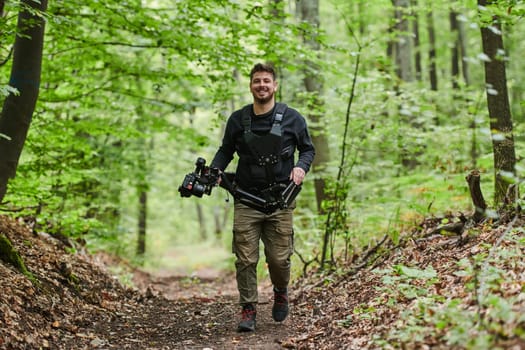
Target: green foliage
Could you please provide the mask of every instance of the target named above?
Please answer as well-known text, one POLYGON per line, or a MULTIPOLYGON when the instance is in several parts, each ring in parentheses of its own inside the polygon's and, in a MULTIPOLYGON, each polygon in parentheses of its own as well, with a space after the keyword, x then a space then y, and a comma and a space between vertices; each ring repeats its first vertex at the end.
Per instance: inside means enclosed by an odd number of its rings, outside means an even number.
POLYGON ((8 85, 4 85, 6 86, 0 86, 0 95, 5 97, 9 95, 9 94, 13 94, 18 95, 19 93, 17 89, 8 85))
MULTIPOLYGON (((472 83, 460 82, 459 90, 450 89, 450 46, 455 37, 448 31, 440 31, 435 50, 440 90, 430 91, 426 67, 421 81, 401 82, 394 73, 394 63, 385 51, 396 33, 389 18, 393 10, 390 0, 373 1, 360 8, 358 2, 336 1, 321 4, 321 28, 294 20, 293 9, 281 2, 281 16, 275 16, 271 8, 248 1, 91 1, 50 2, 47 18, 42 83, 39 100, 16 178, 11 183, 5 205, 38 217, 38 223, 45 230, 73 236, 87 234, 89 244, 99 248, 108 247, 131 258, 135 254, 138 190, 148 189, 148 246, 157 249, 152 255, 161 255, 167 245, 198 241, 200 228, 214 233, 216 212, 224 212, 228 220, 232 207, 224 203, 226 195, 218 188, 210 198, 180 200, 176 190, 185 173, 192 170, 196 155, 211 159, 220 141, 224 121, 231 111, 250 101, 246 76, 253 62, 267 59, 279 63, 280 96, 304 114, 314 109, 323 115, 319 123, 328 130, 331 160, 323 174, 309 174, 296 209, 296 248, 308 262, 317 259, 326 217, 317 215, 312 179, 325 174, 335 202, 323 204, 333 218, 333 258, 350 258, 363 247, 369 247, 386 235, 396 242, 405 228, 417 225, 421 218, 470 209, 470 202, 464 177, 471 168, 481 169, 484 197, 491 198, 493 176, 492 151, 484 95, 483 60, 480 56, 479 19, 475 0, 424 2, 413 8, 420 21, 420 53, 428 64, 429 38, 425 29, 427 12, 432 11, 436 28, 448 28, 449 9, 458 10, 468 38, 467 58, 472 83), (304 91, 304 64, 307 60, 313 62, 320 80, 324 82, 323 106, 316 106, 317 97, 304 91), (343 150, 342 136, 357 56, 361 61, 348 128, 348 139, 343 150), (316 39, 321 51, 313 51, 303 41, 316 39), (198 203, 204 211, 204 222, 200 222, 195 209, 198 203), (347 158, 341 169, 338 160, 344 150, 347 158), (344 176, 335 181, 340 170, 344 176)), ((500 1, 492 10, 505 17, 506 42, 518 155, 523 149, 523 84, 519 78, 524 63, 516 58, 523 49, 520 2, 500 1)), ((18 2, 8 1, 1 22, 0 58, 8 58, 13 36, 18 2)), ((12 92, 6 83, 11 62, 0 66, 1 94, 12 92)), ((227 223, 218 228, 229 234, 227 223)), ((220 243, 229 246, 228 234, 220 243)), ((520 174, 514 180, 521 184, 520 174)))
POLYGON ((522 285, 514 278, 514 271, 522 271, 525 267, 521 258, 523 246, 521 230, 517 230, 498 246, 480 246, 481 251, 471 257, 460 260, 455 267, 451 266, 444 271, 453 271, 452 275, 442 275, 438 278, 431 265, 424 270, 398 265, 390 269, 376 270, 382 277, 383 286, 379 288, 388 297, 392 307, 400 309, 401 317, 382 342, 378 338, 377 343, 398 347, 417 346, 430 339, 438 339, 445 342, 448 346, 469 349, 494 349, 499 339, 506 339, 523 336, 523 317, 520 312, 523 302, 521 296, 522 285), (458 290, 440 290, 440 279, 460 278, 464 287, 457 286, 458 290), (412 300, 407 309, 406 300, 412 300))
MULTIPOLYGON (((449 89, 450 77, 447 68, 438 74, 439 92, 431 91, 425 75, 421 81, 399 82, 392 71, 393 62, 384 54, 389 37, 384 35, 390 22, 383 20, 391 8, 389 2, 373 2, 362 8, 355 4, 336 2, 337 12, 324 6, 325 18, 332 18, 323 28, 329 41, 319 61, 327 85, 324 122, 329 128, 332 159, 336 159, 342 151, 343 124, 348 97, 351 92, 352 70, 358 50, 353 39, 343 30, 343 21, 351 27, 362 45, 361 68, 358 73, 356 97, 352 109, 350 125, 350 139, 345 150, 348 154, 344 181, 349 183, 347 205, 341 210, 348 210, 347 214, 331 214, 349 218, 334 245, 340 255, 350 247, 357 249, 386 234, 395 239, 397 232, 417 224, 425 216, 442 216, 449 212, 470 210, 470 199, 465 177, 470 169, 479 169, 482 174, 482 188, 485 198, 492 198, 493 167, 491 137, 486 114, 484 83, 477 9, 476 2, 439 2, 423 3, 415 8, 420 22, 420 52, 425 59, 429 49, 428 35, 425 25, 428 11, 432 11, 439 34, 436 50, 437 67, 448 67, 450 58, 450 46, 454 38, 448 31, 443 32, 438 28, 448 28, 449 9, 457 10, 469 41, 465 59, 469 63, 470 85, 461 82, 459 90, 449 89), (365 25, 360 31, 359 23, 365 25)), ((512 78, 523 69, 520 60, 510 54, 508 77, 517 90, 512 107, 516 111, 515 136, 520 135, 522 111, 516 102, 524 98, 519 86, 523 85, 512 78)), ((521 46, 513 35, 517 29, 509 24, 503 33, 509 38, 505 43, 511 52, 517 52, 515 45, 521 46)), ((339 165, 334 161, 326 171, 332 178, 336 177, 339 165)), ((523 147, 522 139, 517 139, 517 154, 523 147)), ((518 175, 513 182, 520 182, 518 175)), ((521 27, 518 22, 512 25, 521 27)))
MULTIPOLYGON (((122 199, 138 200, 127 192, 141 186, 152 187, 147 184, 154 180, 155 162, 170 166, 161 170, 163 174, 169 173, 167 187, 173 189, 181 176, 193 165, 195 154, 211 143, 208 138, 221 139, 216 129, 201 128, 213 118, 213 109, 231 99, 238 87, 233 73, 240 70, 244 75, 252 60, 268 58, 274 54, 260 38, 264 37, 273 16, 250 3, 222 1, 108 2, 50 2, 49 8, 40 98, 16 179, 10 183, 7 201, 12 208, 25 208, 26 214, 38 215, 40 224, 48 231, 58 231, 67 235, 78 235, 88 232, 107 237, 114 242, 120 235, 121 213, 128 211, 129 201, 123 204, 122 199), (245 16, 256 18, 256 25, 245 23, 245 16)), ((299 50, 292 33, 293 24, 288 23, 274 30, 275 39, 285 32, 291 40, 282 40, 280 51, 291 52, 299 50)), ((1 75, 7 76, 9 66, 4 66, 1 75)), ((6 11, 16 12, 18 8, 7 6, 6 11)), ((14 92, 7 85, 1 93, 14 92)), ((12 19, 8 26, 15 27, 12 19)))
POLYGON ((382 281, 390 298, 397 300, 405 299, 412 300, 429 294, 429 287, 437 282, 436 273, 432 266, 428 266, 424 271, 416 268, 403 266, 404 265, 396 265, 391 269, 379 270, 375 271, 379 274, 383 275, 382 281))
MULTIPOLYGON (((250 101, 246 76, 253 62, 269 60, 278 64, 280 84, 279 97, 304 114, 316 112, 323 116, 313 130, 326 127, 332 160, 322 174, 309 174, 299 197, 294 230, 297 254, 293 256, 294 274, 302 272, 302 262, 319 263, 323 232, 331 229, 330 260, 349 260, 387 235, 396 244, 404 231, 418 225, 424 216, 444 217, 450 212, 471 210, 465 175, 472 169, 480 169, 484 196, 491 199, 493 178, 492 145, 485 100, 485 85, 479 28, 497 15, 503 25, 517 155, 522 154, 525 146, 523 115, 525 87, 521 78, 525 66, 519 55, 525 48, 522 38, 524 4, 520 1, 497 1, 479 15, 475 0, 420 2, 408 16, 420 20, 420 52, 424 65, 421 81, 401 82, 395 73, 395 64, 385 52, 398 33, 392 24, 392 1, 354 2, 339 0, 321 3, 320 28, 294 20, 293 1, 274 10, 258 2, 228 0, 124 1, 50 1, 47 17, 42 83, 39 100, 18 170, 2 207, 25 210, 17 214, 37 216, 38 229, 73 237, 83 235, 91 250, 108 249, 152 269, 163 267, 188 273, 204 266, 233 268, 233 257, 230 253, 232 204, 223 202, 228 196, 218 188, 209 198, 181 200, 176 190, 186 172, 192 171, 197 155, 210 160, 219 144, 225 119, 235 109, 250 101), (458 89, 451 89, 450 48, 457 38, 448 30, 450 9, 457 11, 468 40, 463 62, 468 64, 470 83, 460 79, 458 89), (142 189, 148 192, 147 254, 143 257, 135 257, 139 193, 142 189), (438 68, 438 91, 429 90, 428 73, 429 33, 424 29, 431 11, 438 33, 435 62, 438 68), (304 92, 305 63, 309 61, 323 85, 323 105, 317 105, 318 96, 304 92), (325 215, 317 214, 313 178, 326 177, 332 201, 324 203, 325 215), (348 124, 344 126, 350 93, 355 93, 348 124), (305 42, 315 40, 321 51, 313 51, 305 42), (353 70, 358 57, 361 62, 356 77, 353 70), (346 152, 345 164, 339 164, 342 152, 346 152), (349 139, 341 142, 346 129, 349 139), (203 242, 201 230, 209 237, 203 242), (199 205, 203 219, 196 214, 199 205)), ((516 236, 515 247, 500 247, 492 257, 485 252, 459 262, 454 277, 464 281, 464 294, 444 295, 438 291, 439 279, 430 264, 424 269, 400 264, 380 272, 387 304, 403 306, 401 320, 383 341, 397 348, 402 344, 416 344, 432 337, 443 339, 451 346, 473 349, 490 348, 497 337, 524 336, 520 299, 506 291, 521 288, 509 275, 509 267, 521 265, 522 241, 516 236)), ((0 96, 17 92, 7 84, 19 1, 7 1, 0 22, 0 96)), ((360 305, 338 324, 349 327, 355 317, 378 319, 374 306, 360 305)), ((524 166, 522 159, 512 180, 521 186, 524 166)), ((257 273, 264 278, 266 271, 262 263, 257 273)), ((131 284, 129 275, 122 280, 131 284)))

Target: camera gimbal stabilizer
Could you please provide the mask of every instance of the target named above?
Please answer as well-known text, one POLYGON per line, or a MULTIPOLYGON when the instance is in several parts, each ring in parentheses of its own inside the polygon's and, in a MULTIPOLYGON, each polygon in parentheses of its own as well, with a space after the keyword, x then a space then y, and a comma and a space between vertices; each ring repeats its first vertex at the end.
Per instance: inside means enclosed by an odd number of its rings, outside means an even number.
POLYGON ((224 173, 220 175, 222 180, 220 186, 224 188, 230 192, 234 198, 238 200, 242 203, 265 214, 270 214, 279 209, 285 209, 289 207, 297 196, 301 189, 301 185, 296 185, 292 180, 287 184, 278 183, 263 190, 260 196, 255 195, 241 189, 233 184, 229 178, 233 177, 233 174, 224 173))
POLYGON ((273 185, 261 191, 260 195, 255 195, 240 188, 233 181, 234 173, 223 173, 218 169, 205 166, 205 160, 199 157, 196 162, 196 167, 195 171, 186 175, 182 184, 178 190, 182 197, 189 197, 192 195, 200 197, 204 194, 210 195, 212 188, 218 184, 225 189, 237 200, 244 204, 265 214, 270 214, 279 209, 285 209, 289 207, 297 196, 301 189, 301 185, 296 185, 292 180, 288 184, 278 183, 273 185))

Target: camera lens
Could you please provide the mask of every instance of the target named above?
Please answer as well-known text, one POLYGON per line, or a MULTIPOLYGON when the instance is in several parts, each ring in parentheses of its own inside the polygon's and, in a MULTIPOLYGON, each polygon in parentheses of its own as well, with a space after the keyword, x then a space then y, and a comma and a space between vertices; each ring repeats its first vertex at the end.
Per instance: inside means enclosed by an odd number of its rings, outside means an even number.
POLYGON ((197 183, 194 183, 192 190, 192 194, 198 197, 202 197, 205 192, 205 186, 196 182, 197 183))

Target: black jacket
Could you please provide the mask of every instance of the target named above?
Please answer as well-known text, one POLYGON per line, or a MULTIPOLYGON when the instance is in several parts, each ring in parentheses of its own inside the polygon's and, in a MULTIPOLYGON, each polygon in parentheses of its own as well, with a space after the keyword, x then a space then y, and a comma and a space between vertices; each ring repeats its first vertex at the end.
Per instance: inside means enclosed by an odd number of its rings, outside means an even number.
MULTIPOLYGON (((270 184, 263 172, 259 171, 251 158, 249 149, 243 139, 244 129, 242 122, 242 109, 234 112, 228 119, 222 143, 211 163, 211 167, 216 167, 224 171, 232 160, 235 152, 239 157, 236 171, 235 180, 239 187, 248 191, 253 190, 257 191, 267 188, 270 184)), ((308 172, 315 155, 315 150, 307 128, 306 120, 299 112, 292 108, 288 107, 283 117, 281 125, 282 133, 281 161, 274 168, 274 174, 276 182, 287 182, 294 165, 308 172), (298 158, 296 161, 295 150, 298 150, 298 158)), ((258 135, 263 135, 269 132, 274 120, 274 109, 263 115, 255 116, 253 112, 253 105, 248 105, 251 113, 251 131, 258 135)))

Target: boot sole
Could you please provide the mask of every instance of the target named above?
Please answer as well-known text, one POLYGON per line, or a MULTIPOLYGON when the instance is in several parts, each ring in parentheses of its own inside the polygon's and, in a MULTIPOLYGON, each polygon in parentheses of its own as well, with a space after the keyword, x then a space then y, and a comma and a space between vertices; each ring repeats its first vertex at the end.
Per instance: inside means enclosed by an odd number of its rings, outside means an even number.
POLYGON ((255 326, 251 327, 247 326, 238 326, 237 331, 238 332, 240 333, 245 332, 254 332, 255 330, 255 326))

